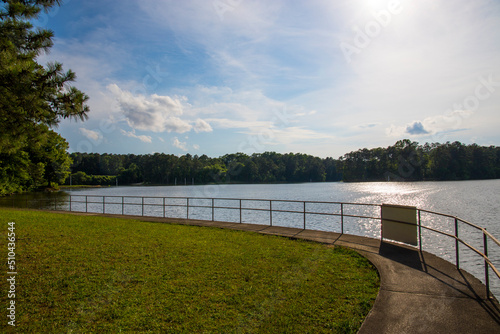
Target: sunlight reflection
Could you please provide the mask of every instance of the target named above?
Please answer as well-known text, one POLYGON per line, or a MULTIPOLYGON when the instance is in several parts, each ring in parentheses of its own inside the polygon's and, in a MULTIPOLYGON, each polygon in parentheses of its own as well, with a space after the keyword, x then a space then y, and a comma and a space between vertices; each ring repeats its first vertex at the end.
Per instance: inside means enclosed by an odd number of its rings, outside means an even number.
POLYGON ((360 202, 368 203, 408 205, 409 206, 415 206, 418 208, 425 208, 428 204, 428 196, 436 191, 427 187, 422 187, 422 184, 418 184, 406 182, 372 182, 370 183, 360 183, 356 185, 356 190, 366 195, 360 199, 360 202))

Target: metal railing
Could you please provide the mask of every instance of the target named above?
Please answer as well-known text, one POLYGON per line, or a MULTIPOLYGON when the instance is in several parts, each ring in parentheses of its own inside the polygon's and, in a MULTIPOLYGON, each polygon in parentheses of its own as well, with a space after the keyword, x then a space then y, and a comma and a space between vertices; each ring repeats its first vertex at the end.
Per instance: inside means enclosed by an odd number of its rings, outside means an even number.
MULTIPOLYGON (((241 223, 245 222, 244 215, 251 213, 266 213, 268 217, 263 218, 270 227, 276 225, 276 215, 285 214, 280 220, 294 220, 296 224, 291 227, 299 227, 303 229, 320 229, 335 231, 345 234, 345 219, 366 219, 381 222, 381 204, 374 204, 316 201, 222 198, 184 197, 158 197, 122 196, 69 195, 69 200, 65 199, 58 201, 57 197, 22 201, 12 201, 12 206, 23 207, 35 207, 44 209, 129 215, 154 216, 168 218, 175 218, 220 221, 230 221, 228 217, 233 217, 232 222, 241 223), (315 223, 311 224, 312 218, 317 216, 324 218, 337 217, 339 220, 328 226, 315 223), (222 215, 222 211, 236 212, 236 219, 232 215, 222 215), (199 210, 206 211, 200 214, 199 210)), ((461 269, 460 245, 464 246, 480 257, 484 263, 484 282, 486 286, 487 296, 490 297, 490 268, 500 281, 500 273, 489 256, 491 244, 489 240, 500 250, 500 242, 484 228, 454 216, 421 209, 417 208, 418 248, 423 252, 422 229, 451 238, 454 242, 456 268, 461 269), (476 242, 480 239, 481 246, 474 245, 464 237, 460 237, 460 225, 468 226, 482 235, 476 242), (446 232, 436 221, 443 218, 453 222, 446 232)), ((253 216, 246 220, 251 223, 262 222, 262 216, 256 221, 253 216)))
MULTIPOLYGON (((89 204, 94 207, 96 205, 102 209, 99 213, 114 213, 125 214, 127 206, 140 207, 140 215, 144 216, 148 208, 158 207, 163 208, 161 217, 168 218, 166 212, 166 208, 171 207, 176 207, 185 208, 185 217, 173 217, 176 218, 195 219, 190 214, 190 210, 198 208, 210 209, 210 220, 215 221, 215 210, 235 210, 239 211, 239 223, 243 223, 243 212, 248 211, 260 211, 269 213, 269 225, 273 227, 273 213, 289 213, 302 215, 302 228, 307 230, 307 215, 335 216, 340 217, 340 232, 344 234, 344 218, 351 218, 380 219, 380 216, 357 215, 345 213, 345 206, 356 206, 379 207, 381 205, 373 204, 352 203, 338 202, 312 201, 280 200, 254 199, 218 198, 188 197, 150 197, 128 196, 107 196, 85 195, 69 195, 69 201, 63 201, 69 204, 69 211, 73 211, 73 204, 81 203, 86 205, 84 212, 89 212, 89 204), (338 213, 332 212, 321 212, 308 210, 307 206, 319 204, 339 205, 340 209, 338 213), (290 204, 299 204, 301 210, 293 209, 286 209, 281 206, 272 205, 273 203, 290 204), (216 205, 217 202, 232 202, 236 205, 216 205), (260 203, 261 205, 253 206, 243 205, 252 203, 260 203), (115 210, 109 210, 109 205, 115 205, 115 210), (140 199, 138 202, 127 201, 127 200, 140 199), (199 201, 204 201, 209 204, 199 204, 199 201), (147 202, 148 198, 150 200, 158 200, 155 202, 147 202), (73 200, 73 197, 81 198, 81 200, 73 200), (118 199, 118 201, 110 201, 106 199, 118 199), (116 211, 116 205, 119 205, 119 212, 116 211), (175 203, 168 203, 171 199, 175 203), (108 206, 108 212, 105 211, 108 206)), ((53 207, 58 207, 55 203, 53 207)))
POLYGON ((487 296, 490 297, 490 290, 489 269, 491 269, 499 280, 500 278, 500 271, 497 269, 488 256, 488 239, 490 239, 496 246, 500 248, 500 242, 490 233, 484 228, 452 215, 449 215, 421 209, 417 209, 418 218, 419 238, 419 248, 422 252, 422 235, 421 228, 449 237, 453 239, 455 243, 455 264, 458 269, 461 269, 460 254, 460 244, 465 246, 483 259, 484 263, 485 281, 487 296), (421 219, 422 213, 425 213, 447 218, 453 220, 453 233, 446 232, 427 226, 422 225, 421 219), (482 243, 483 251, 479 250, 470 243, 459 237, 459 223, 461 223, 471 227, 482 234, 482 243))

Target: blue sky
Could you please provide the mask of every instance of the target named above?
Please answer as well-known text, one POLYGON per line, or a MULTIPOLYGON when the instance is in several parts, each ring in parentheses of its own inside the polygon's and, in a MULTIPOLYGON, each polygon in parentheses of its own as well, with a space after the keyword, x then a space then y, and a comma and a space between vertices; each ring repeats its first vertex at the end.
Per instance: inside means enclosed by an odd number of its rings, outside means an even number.
POLYGON ((55 31, 54 46, 49 54, 40 56, 41 63, 57 60, 77 73, 76 86, 89 95, 90 117, 86 122, 63 121, 56 130, 69 141, 70 151, 147 154, 157 152, 180 155, 188 153, 216 157, 227 153, 296 152, 335 158, 353 150, 393 145, 399 139, 409 138, 421 143, 459 140, 467 144, 500 145, 500 2, 483 0, 469 1, 422 0, 418 1, 348 0, 275 1, 245 0, 188 0, 182 1, 140 0, 66 0, 62 6, 42 15, 35 24, 55 31))

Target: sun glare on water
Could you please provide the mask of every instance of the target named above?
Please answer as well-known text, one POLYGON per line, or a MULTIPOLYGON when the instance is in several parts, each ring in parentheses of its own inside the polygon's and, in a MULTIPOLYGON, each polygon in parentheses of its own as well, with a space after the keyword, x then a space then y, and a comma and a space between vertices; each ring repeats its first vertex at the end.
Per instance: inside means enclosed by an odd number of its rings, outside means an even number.
POLYGON ((431 192, 426 188, 419 185, 418 186, 412 183, 398 182, 369 182, 365 183, 359 183, 357 190, 363 193, 369 194, 363 198, 360 202, 384 204, 392 204, 414 206, 419 208, 423 208, 427 205, 426 201, 431 192))

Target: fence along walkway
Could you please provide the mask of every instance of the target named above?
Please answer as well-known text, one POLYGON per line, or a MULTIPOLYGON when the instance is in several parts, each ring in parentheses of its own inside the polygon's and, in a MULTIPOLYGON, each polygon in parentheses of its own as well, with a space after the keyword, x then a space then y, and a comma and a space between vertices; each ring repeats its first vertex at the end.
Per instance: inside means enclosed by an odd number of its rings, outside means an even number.
MULTIPOLYGON (((47 203, 44 199, 36 200, 46 202, 42 207, 48 209, 129 215, 206 220, 214 221, 266 223, 270 226, 279 225, 279 221, 287 221, 289 227, 300 228, 304 230, 321 230, 334 231, 341 234, 350 233, 353 229, 346 229, 346 220, 351 224, 353 220, 365 219, 370 221, 370 225, 380 225, 382 205, 357 203, 313 201, 224 198, 178 197, 105 196, 87 195, 69 195, 69 200, 59 200, 55 197, 47 203), (325 226, 324 221, 336 216, 340 221, 325 226), (265 214, 263 218, 252 213, 265 214)), ((422 235, 422 229, 450 239, 454 242, 454 261, 457 268, 461 269, 461 245, 470 250, 481 260, 484 272, 482 279, 486 287, 487 296, 491 297, 490 271, 495 278, 496 286, 500 286, 500 272, 491 257, 493 246, 498 256, 500 249, 500 242, 485 229, 457 217, 421 209, 417 209, 418 245, 420 251, 424 250, 422 235), (472 234, 471 229, 480 235, 471 240, 466 239, 472 234), (443 218, 452 222, 451 228, 444 226, 443 218)), ((363 236, 383 238, 381 235, 373 234, 373 229, 360 231, 363 236)), ((26 208, 34 204, 26 200, 26 208)), ((24 206, 22 202, 16 206, 24 206)), ((34 205, 40 207, 40 202, 34 205)))

